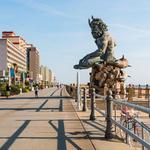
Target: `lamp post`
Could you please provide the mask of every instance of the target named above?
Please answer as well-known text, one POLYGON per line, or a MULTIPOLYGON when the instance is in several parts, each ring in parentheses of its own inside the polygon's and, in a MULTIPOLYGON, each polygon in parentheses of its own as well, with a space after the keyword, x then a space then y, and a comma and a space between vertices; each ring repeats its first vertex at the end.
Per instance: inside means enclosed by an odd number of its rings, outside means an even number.
POLYGON ((79 81, 80 83, 79 78, 79 73, 77 71, 77 107, 79 111, 80 109, 80 84, 79 81))

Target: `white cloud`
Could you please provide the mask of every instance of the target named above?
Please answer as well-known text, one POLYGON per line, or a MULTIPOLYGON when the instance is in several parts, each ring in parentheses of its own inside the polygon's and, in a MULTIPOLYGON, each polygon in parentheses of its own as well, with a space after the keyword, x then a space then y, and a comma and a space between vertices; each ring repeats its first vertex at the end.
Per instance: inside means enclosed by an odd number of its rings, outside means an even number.
POLYGON ((52 15, 57 16, 66 17, 70 18, 70 16, 62 11, 58 10, 51 6, 47 4, 39 2, 35 0, 25 0, 27 1, 23 0, 10 0, 17 3, 22 4, 26 6, 36 10, 47 14, 47 15, 51 15, 52 17, 52 15))
POLYGON ((134 27, 128 25, 118 24, 111 24, 112 27, 119 28, 125 30, 127 33, 127 30, 130 34, 128 35, 132 36, 131 35, 137 38, 141 38, 146 37, 144 38, 149 37, 150 37, 150 30, 140 28, 134 27), (132 33, 134 34, 131 34, 132 33))

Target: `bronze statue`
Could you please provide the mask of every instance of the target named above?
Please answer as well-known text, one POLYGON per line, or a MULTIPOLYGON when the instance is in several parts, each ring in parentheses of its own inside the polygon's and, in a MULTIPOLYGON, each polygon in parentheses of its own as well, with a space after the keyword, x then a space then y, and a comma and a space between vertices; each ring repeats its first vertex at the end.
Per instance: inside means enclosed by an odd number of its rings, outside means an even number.
POLYGON ((90 25, 92 35, 95 40, 95 42, 98 48, 97 50, 89 54, 82 58, 79 62, 79 64, 74 66, 75 69, 86 69, 91 67, 96 64, 98 64, 105 61, 107 62, 111 62, 111 63, 115 61, 116 59, 114 57, 114 48, 116 45, 110 34, 108 32, 107 26, 101 19, 92 17, 92 21, 88 20, 89 22, 89 27, 90 25))
POLYGON ((75 69, 86 69, 91 67, 92 68, 92 72, 90 74, 90 86, 96 89, 96 91, 102 92, 100 90, 105 88, 107 84, 107 89, 112 89, 113 93, 115 93, 118 97, 120 93, 121 93, 125 95, 125 86, 124 82, 126 78, 128 75, 122 70, 130 65, 128 65, 128 60, 123 57, 117 60, 114 56, 114 48, 116 44, 111 36, 108 32, 108 28, 107 26, 101 19, 92 17, 92 20, 88 20, 92 35, 98 48, 97 50, 91 53, 90 53, 84 57, 79 61, 79 64, 74 66, 75 69), (119 89, 123 88, 122 89, 122 90, 119 89))

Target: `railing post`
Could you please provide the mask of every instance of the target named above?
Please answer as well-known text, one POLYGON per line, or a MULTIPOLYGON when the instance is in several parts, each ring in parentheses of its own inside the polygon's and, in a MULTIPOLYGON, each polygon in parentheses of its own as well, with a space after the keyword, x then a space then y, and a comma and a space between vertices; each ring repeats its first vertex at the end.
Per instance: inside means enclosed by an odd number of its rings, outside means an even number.
MULTIPOLYGON (((115 111, 114 116, 115 122, 117 119, 117 107, 115 103, 114 107, 115 111)), ((116 125, 115 123, 115 134, 117 129, 116 125)))
MULTIPOLYGON (((129 138, 130 138, 128 134, 127 135, 127 131, 125 134, 126 138, 126 143, 129 144, 130 144, 129 141, 130 143, 129 138)), ((129 123, 128 121, 125 127, 128 128, 129 131, 129 123)))
POLYGON ((106 119, 107 123, 106 127, 105 136, 106 139, 112 139, 113 138, 112 129, 113 128, 112 125, 112 120, 111 122, 113 108, 112 97, 112 92, 110 89, 107 93, 106 101, 107 105, 107 115, 106 119))
POLYGON ((83 88, 83 109, 81 110, 86 111, 87 111, 87 103, 86 92, 86 88, 83 88))
POLYGON ((133 92, 131 84, 129 84, 128 89, 128 100, 129 102, 133 101, 133 92))
MULTIPOLYGON (((148 100, 148 108, 150 108, 150 98, 149 93, 150 95, 149 91, 149 87, 147 83, 146 88, 146 93, 147 97, 146 97, 148 100)), ((150 115, 149 113, 149 117, 150 119, 150 115)))
POLYGON ((95 107, 94 109, 95 105, 95 90, 96 89, 92 88, 91 95, 91 109, 90 120, 95 120, 96 119, 95 116, 95 107))
POLYGON ((74 90, 75 96, 75 102, 77 102, 78 98, 77 92, 77 88, 76 86, 74 90))
POLYGON ((132 94, 134 98, 136 96, 135 91, 135 87, 133 83, 132 86, 132 94))
POLYGON ((149 88, 148 84, 146 84, 145 93, 145 99, 148 99, 149 92, 149 88))
MULTIPOLYGON (((150 108, 150 98, 148 94, 148 108, 150 108)), ((149 113, 149 117, 150 119, 150 115, 149 113)))
MULTIPOLYGON (((142 126, 142 140, 144 140, 144 130, 142 126)), ((142 145, 142 150, 144 150, 144 145, 142 145)))
POLYGON ((139 83, 138 90, 138 98, 142 98, 142 92, 141 85, 139 83))

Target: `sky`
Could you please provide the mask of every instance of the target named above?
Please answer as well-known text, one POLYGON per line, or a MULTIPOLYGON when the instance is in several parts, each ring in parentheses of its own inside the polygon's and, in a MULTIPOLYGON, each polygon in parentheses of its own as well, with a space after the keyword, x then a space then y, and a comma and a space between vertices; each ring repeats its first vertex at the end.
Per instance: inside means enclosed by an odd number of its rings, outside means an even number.
MULTIPOLYGON (((27 41, 25 42, 34 44, 40 52, 40 64, 47 66, 53 71, 58 81, 62 83, 72 83, 76 82, 76 76, 77 70, 73 70, 73 65, 78 64, 79 60, 87 54, 97 49, 88 24, 88 20, 92 15, 95 17, 100 18, 107 24, 110 33, 116 41, 117 45, 115 49, 115 56, 118 60, 124 54, 132 67, 125 69, 125 70, 131 77, 127 79, 126 83, 139 84, 150 84, 150 38, 150 0, 128 0, 124 1, 118 0, 51 0, 7 0, 3 1, 1 0, 0 5, 0 32, 5 31, 14 31, 18 35, 22 36, 27 41)), ((89 82, 89 73, 90 69, 79 71, 80 76, 80 80, 83 84, 89 82)))

